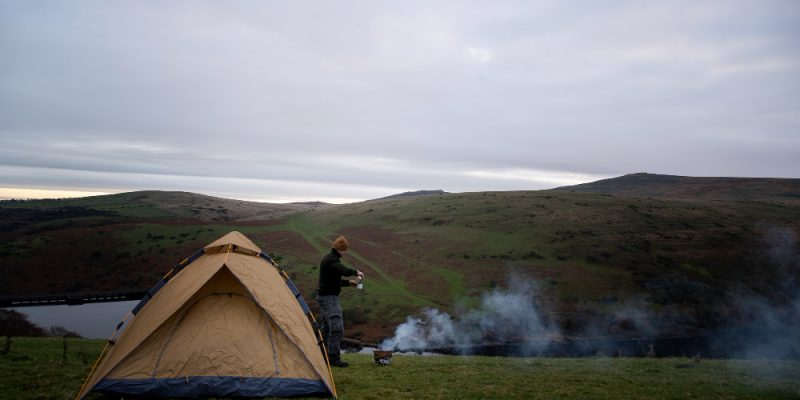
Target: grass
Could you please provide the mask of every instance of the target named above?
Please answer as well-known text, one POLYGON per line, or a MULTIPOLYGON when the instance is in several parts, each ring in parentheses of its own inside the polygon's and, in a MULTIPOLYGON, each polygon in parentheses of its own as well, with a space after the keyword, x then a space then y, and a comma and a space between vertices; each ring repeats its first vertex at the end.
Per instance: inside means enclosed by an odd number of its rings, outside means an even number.
POLYGON ((703 360, 697 363, 689 359, 593 358, 567 359, 442 356, 436 357, 394 356, 391 367, 379 367, 372 364, 370 356, 346 354, 345 358, 352 366, 345 370, 335 369, 335 378, 341 399, 381 399, 388 398, 413 399, 601 399, 800 399, 800 365, 796 362, 703 360))
POLYGON ((447 282, 448 290, 450 296, 454 304, 462 298, 465 291, 463 280, 463 277, 456 271, 444 268, 434 267, 433 272, 438 275, 447 282))
MULTIPOLYGON (((379 304, 407 304, 418 307, 435 306, 435 303, 408 290, 403 282, 391 276, 375 263, 355 251, 349 251, 349 256, 372 269, 380 279, 369 281, 375 296, 370 296, 379 304)), ((332 242, 331 233, 320 226, 316 226, 301 214, 295 214, 290 219, 289 225, 293 231, 299 234, 321 254, 329 252, 328 243, 332 242)), ((351 304, 345 300, 345 305, 351 304)))
POLYGON ((770 256, 780 243, 770 238, 773 229, 789 234, 800 230, 800 204, 618 197, 597 194, 550 191, 523 191, 449 194, 382 200, 319 208, 262 221, 220 221, 268 212, 266 208, 241 209, 239 202, 171 192, 145 192, 78 199, 10 203, 0 208, 58 209, 71 206, 115 212, 113 216, 90 214, 70 219, 58 213, 19 213, 7 232, 1 232, 0 264, 5 268, 0 293, 27 293, 119 290, 149 287, 178 261, 230 230, 240 230, 264 249, 282 257, 281 263, 293 276, 307 300, 313 300, 319 261, 336 235, 345 234, 353 245, 344 262, 368 272, 364 291, 345 291, 341 300, 346 308, 361 308, 370 322, 383 328, 366 331, 374 342, 392 333, 394 326, 426 306, 452 312, 458 304, 476 304, 482 293, 507 284, 511 278, 538 281, 537 301, 559 325, 574 327, 568 334, 581 334, 578 320, 588 313, 604 312, 599 318, 612 318, 615 309, 632 299, 677 315, 687 315, 686 332, 706 331, 722 325, 706 315, 727 315, 736 297, 729 288, 762 295, 773 305, 787 302, 781 264, 770 256), (696 295, 714 296, 718 301, 695 304, 683 287, 708 289, 696 295), (171 218, 158 218, 148 210, 170 212, 171 218), (53 268, 53 258, 59 258, 59 268, 53 268), (216 213, 223 205, 230 213, 216 213))
MULTIPOLYGON (((747 276, 765 277, 758 282, 770 282, 764 271, 772 269, 771 261, 759 257, 764 226, 796 226, 792 219, 800 215, 800 209, 771 204, 699 200, 695 201, 616 197, 596 194, 536 191, 449 194, 363 202, 292 215, 287 224, 321 252, 336 234, 343 233, 354 243, 351 260, 376 271, 370 277, 370 292, 364 294, 371 305, 370 320, 374 322, 376 309, 382 322, 397 323, 397 319, 387 318, 386 307, 410 306, 418 309, 430 305, 416 299, 428 300, 447 312, 458 302, 478 301, 477 295, 496 286, 506 284, 511 276, 540 281, 538 293, 553 304, 559 322, 568 323, 575 319, 576 310, 606 310, 609 314, 627 299, 654 298, 649 286, 660 288, 659 299, 670 299, 672 287, 661 283, 662 276, 676 275, 718 289, 730 283, 738 284, 747 276), (621 299, 621 303, 605 303, 601 299, 621 299), (755 257, 759 262, 744 262, 755 257)), ((700 313, 710 306, 687 310, 688 314, 700 313)), ((679 309, 685 306, 677 301, 669 306, 679 309)))
POLYGON ((114 232, 126 242, 128 251, 135 253, 139 251, 145 251, 156 245, 167 247, 173 247, 184 243, 195 244, 199 248, 217 238, 227 232, 223 227, 216 225, 170 225, 155 223, 140 223, 131 228, 114 232))
MULTIPOLYGON (((693 360, 689 359, 593 358, 566 359, 439 356, 433 357, 395 356, 391 366, 380 367, 373 364, 369 355, 345 354, 344 359, 352 364, 348 369, 333 369, 340 399, 588 399, 800 399, 800 362, 755 360, 693 360)), ((0 357, 0 392, 5 399, 73 399, 103 344, 103 340, 67 339, 67 362, 63 361, 63 341, 58 338, 13 338, 10 354, 0 357)))
MULTIPOLYGON (((8 354, 0 356, 0 397, 8 399, 74 399, 86 375, 102 349, 105 340, 67 339, 66 361, 64 357, 64 343, 61 338, 16 338, 12 338, 11 350, 8 354)), ((5 345, 5 339, 0 340, 5 345)))

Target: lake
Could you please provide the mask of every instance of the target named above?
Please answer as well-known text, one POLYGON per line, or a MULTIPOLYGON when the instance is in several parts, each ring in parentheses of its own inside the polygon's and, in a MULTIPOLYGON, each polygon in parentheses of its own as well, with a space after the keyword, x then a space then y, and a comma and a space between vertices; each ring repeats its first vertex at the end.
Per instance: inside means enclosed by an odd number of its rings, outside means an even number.
POLYGON ((20 313, 27 315, 29 321, 47 330, 52 326, 61 326, 70 331, 75 332, 86 338, 92 338, 107 339, 113 332, 116 326, 139 301, 130 301, 99 303, 89 303, 81 305, 64 305, 38 306, 10 308, 20 313))

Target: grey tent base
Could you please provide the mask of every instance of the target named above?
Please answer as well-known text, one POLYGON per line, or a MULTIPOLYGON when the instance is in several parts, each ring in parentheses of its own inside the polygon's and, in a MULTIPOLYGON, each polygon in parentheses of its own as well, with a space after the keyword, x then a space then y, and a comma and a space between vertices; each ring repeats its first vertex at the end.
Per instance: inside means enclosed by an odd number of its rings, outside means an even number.
POLYGON ((106 393, 125 394, 141 396, 166 397, 230 396, 241 397, 282 397, 319 395, 326 396, 332 395, 323 381, 295 378, 284 378, 238 377, 197 376, 177 378, 116 379, 102 379, 92 390, 106 393))

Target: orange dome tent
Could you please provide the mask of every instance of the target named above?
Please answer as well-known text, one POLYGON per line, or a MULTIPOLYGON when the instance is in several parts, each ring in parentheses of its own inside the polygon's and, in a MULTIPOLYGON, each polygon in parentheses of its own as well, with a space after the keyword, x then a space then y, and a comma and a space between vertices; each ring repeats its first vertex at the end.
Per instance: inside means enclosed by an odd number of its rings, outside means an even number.
POLYGON ((233 231, 210 244, 179 264, 164 277, 132 311, 132 319, 121 322, 79 393, 78 399, 93 391, 156 397, 244 396, 248 397, 322 395, 337 397, 333 379, 316 325, 306 303, 293 283, 271 258, 241 233, 233 231))

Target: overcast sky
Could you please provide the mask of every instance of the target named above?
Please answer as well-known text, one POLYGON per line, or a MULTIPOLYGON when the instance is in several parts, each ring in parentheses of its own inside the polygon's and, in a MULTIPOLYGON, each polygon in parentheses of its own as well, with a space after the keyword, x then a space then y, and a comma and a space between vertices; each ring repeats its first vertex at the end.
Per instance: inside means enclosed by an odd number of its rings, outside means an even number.
POLYGON ((0 196, 37 196, 36 191, 114 192, 147 189, 183 190, 234 198, 273 201, 323 200, 345 203, 419 189, 441 189, 452 192, 551 188, 635 172, 704 176, 800 177, 800 1, 485 1, 481 2, 381 1, 14 1, 0 0, 0 196))

